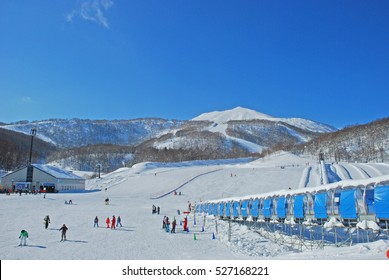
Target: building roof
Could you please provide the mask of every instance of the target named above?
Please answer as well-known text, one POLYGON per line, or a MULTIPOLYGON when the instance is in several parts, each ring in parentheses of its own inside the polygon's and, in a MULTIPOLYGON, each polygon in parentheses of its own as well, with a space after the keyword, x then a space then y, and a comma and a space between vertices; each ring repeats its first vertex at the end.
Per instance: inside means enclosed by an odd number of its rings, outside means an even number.
POLYGON ((32 164, 34 167, 42 171, 43 172, 47 173, 58 179, 84 179, 76 175, 69 171, 64 170, 54 166, 38 164, 32 164))

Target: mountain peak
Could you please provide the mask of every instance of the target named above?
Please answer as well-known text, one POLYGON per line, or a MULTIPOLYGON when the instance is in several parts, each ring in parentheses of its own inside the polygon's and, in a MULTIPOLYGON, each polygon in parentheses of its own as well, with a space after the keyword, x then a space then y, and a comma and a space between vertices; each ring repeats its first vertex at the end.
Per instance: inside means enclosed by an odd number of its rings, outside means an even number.
POLYGON ((192 119, 194 121, 211 121, 217 123, 225 123, 229 121, 236 120, 243 120, 266 119, 270 119, 274 117, 253 110, 241 107, 237 107, 232 109, 223 111, 215 111, 207 113, 204 113, 192 119))

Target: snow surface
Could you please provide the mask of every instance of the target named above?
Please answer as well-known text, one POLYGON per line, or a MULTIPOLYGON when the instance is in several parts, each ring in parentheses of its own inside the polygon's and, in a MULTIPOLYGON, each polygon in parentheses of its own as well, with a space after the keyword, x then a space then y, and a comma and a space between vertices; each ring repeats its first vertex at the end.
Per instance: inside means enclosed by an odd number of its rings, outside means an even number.
MULTIPOLYGON (((332 132, 336 130, 335 128, 328 125, 301 118, 278 118, 258 112, 257 111, 241 107, 237 107, 230 110, 220 111, 215 111, 202 114, 192 119, 194 121, 209 121, 214 123, 218 125, 225 124, 230 121, 257 120, 266 120, 276 122, 283 122, 305 130, 320 133, 328 132, 332 132)), ((226 129, 219 129, 220 133, 226 129)), ((214 131, 218 131, 217 127, 214 131)))
POLYGON ((237 107, 235 108, 230 110, 220 111, 216 111, 202 114, 197 117, 196 117, 191 120, 198 121, 211 121, 217 123, 225 123, 231 120, 249 120, 260 119, 258 120, 265 119, 272 119, 273 117, 256 111, 254 110, 248 109, 241 107, 237 107))
MULTIPOLYGON (((122 168, 101 178, 88 181, 87 187, 88 191, 84 193, 64 193, 41 195, 0 195, 0 215, 2 223, 0 230, 0 260, 141 260, 241 260, 302 259, 331 260, 335 259, 348 260, 386 260, 385 252, 389 249, 389 241, 385 240, 345 247, 328 246, 323 249, 306 250, 296 252, 263 237, 248 227, 232 223, 232 241, 228 241, 228 222, 217 220, 218 230, 216 234, 216 220, 212 215, 206 218, 204 232, 202 230, 204 218, 197 215, 195 224, 193 214, 188 215, 189 223, 189 232, 184 232, 180 223, 185 217, 184 213, 190 200, 192 204, 202 201, 260 193, 285 190, 296 188, 301 184, 301 176, 307 176, 306 164, 315 165, 314 161, 285 153, 280 153, 267 158, 253 161, 247 159, 224 161, 199 161, 167 164, 149 162, 135 165, 131 168, 122 168), (162 230, 162 219, 166 214, 172 221, 175 216, 178 223, 176 234, 167 233, 162 230), (112 230, 105 227, 105 218, 121 215, 123 227, 112 230), (19 241, 18 236, 22 229, 28 230, 30 236, 27 247, 18 247, 19 241), (69 229, 67 242, 60 242, 59 228, 65 223, 69 229), (47 214, 51 217, 51 223, 48 229, 44 228, 43 219, 47 214), (152 215, 151 208, 153 204, 161 207, 161 213, 152 215), (99 228, 93 228, 94 216, 100 217, 99 228), (108 197, 111 203, 105 206, 104 199, 108 197), (72 205, 64 203, 71 199, 72 205), (173 195, 174 190, 182 195, 173 195)), ((379 171, 389 175, 389 167, 381 167, 379 171)))

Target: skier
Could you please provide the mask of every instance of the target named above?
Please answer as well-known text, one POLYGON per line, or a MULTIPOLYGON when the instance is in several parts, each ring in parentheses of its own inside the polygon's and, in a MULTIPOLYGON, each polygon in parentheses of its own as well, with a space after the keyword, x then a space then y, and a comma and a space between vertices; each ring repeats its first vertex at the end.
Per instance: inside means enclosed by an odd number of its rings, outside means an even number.
POLYGON ((156 207, 154 204, 152 207, 152 214, 155 214, 156 212, 156 207))
POLYGON ((110 228, 110 221, 109 217, 107 217, 106 222, 107 228, 110 228))
POLYGON ((96 216, 94 220, 94 227, 99 227, 98 222, 98 217, 96 216))
POLYGON ((105 201, 105 205, 109 205, 109 198, 106 198, 105 201))
POLYGON ((22 230, 19 237, 20 241, 19 247, 20 246, 26 246, 26 241, 29 236, 28 237, 28 232, 26 230, 22 230))
POLYGON ((175 217, 172 223, 172 226, 171 233, 175 233, 176 221, 175 217))
POLYGON ((157 213, 160 214, 160 207, 158 205, 157 209, 157 213))
POLYGON ((163 224, 162 229, 165 229, 166 225, 166 216, 164 216, 163 220, 163 224))
POLYGON ((169 228, 170 224, 168 216, 167 218, 166 216, 165 227, 166 232, 169 232, 169 228))
POLYGON ((185 228, 182 230, 187 231, 188 230, 187 226, 188 220, 187 222, 187 217, 185 217, 184 220, 183 228, 185 228))
POLYGON ((111 230, 114 229, 116 229, 116 219, 114 215, 113 216, 111 222, 111 230))
POLYGON ((121 218, 122 217, 118 216, 116 226, 119 226, 119 224, 121 228, 122 227, 121 220, 121 218))
POLYGON ((59 230, 59 231, 63 231, 61 233, 61 241, 66 241, 66 233, 68 229, 64 223, 63 225, 59 230))
POLYGON ((47 229, 50 222, 50 219, 48 215, 44 218, 45 229, 47 229))

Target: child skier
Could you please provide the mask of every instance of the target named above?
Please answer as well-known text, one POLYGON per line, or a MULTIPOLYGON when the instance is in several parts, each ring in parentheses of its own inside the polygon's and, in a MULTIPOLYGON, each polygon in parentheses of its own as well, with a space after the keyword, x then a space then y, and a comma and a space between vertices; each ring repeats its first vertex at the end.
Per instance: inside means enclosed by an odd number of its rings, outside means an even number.
POLYGON ((22 230, 19 237, 20 241, 19 247, 20 246, 26 246, 26 241, 28 237, 28 232, 26 230, 22 230))

